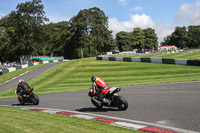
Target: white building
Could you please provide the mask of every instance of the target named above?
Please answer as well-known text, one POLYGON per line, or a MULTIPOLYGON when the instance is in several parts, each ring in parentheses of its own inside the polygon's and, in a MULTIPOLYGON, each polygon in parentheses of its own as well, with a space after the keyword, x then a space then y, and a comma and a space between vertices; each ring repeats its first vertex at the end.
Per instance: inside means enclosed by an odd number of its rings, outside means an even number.
POLYGON ((177 47, 174 45, 170 46, 163 46, 157 47, 157 50, 160 51, 164 51, 177 50, 177 47))

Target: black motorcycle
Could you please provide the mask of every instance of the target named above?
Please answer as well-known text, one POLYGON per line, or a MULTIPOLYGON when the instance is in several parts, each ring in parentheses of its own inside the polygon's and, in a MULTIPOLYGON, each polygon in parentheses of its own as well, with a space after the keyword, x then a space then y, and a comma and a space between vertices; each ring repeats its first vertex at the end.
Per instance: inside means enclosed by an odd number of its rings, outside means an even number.
POLYGON ((18 100, 21 105, 24 105, 26 103, 33 103, 33 105, 38 105, 39 103, 39 97, 35 94, 33 92, 33 88, 31 88, 26 92, 27 93, 22 96, 18 96, 18 100))
POLYGON ((92 104, 98 108, 99 109, 100 109, 104 106, 109 107, 116 107, 120 110, 126 110, 128 108, 128 104, 127 100, 123 97, 118 95, 118 92, 122 89, 120 88, 114 87, 110 87, 108 91, 104 97, 104 100, 100 100, 96 95, 92 96, 91 95, 91 100, 92 104))

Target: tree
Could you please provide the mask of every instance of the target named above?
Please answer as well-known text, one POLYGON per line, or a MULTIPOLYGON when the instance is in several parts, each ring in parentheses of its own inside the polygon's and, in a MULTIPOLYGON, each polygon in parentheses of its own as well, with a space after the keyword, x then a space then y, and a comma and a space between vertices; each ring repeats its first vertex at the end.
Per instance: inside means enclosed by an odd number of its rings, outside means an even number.
MULTIPOLYGON (((172 33, 172 38, 171 36, 172 41, 176 47, 180 48, 184 48, 187 47, 188 43, 187 45, 188 41, 188 35, 186 29, 186 27, 176 27, 174 33, 172 33)), ((171 45, 173 45, 172 43, 171 45)))
POLYGON ((91 21, 91 35, 92 35, 94 40, 93 44, 95 51, 95 55, 102 54, 107 51, 108 51, 112 50, 115 46, 113 42, 114 42, 113 38, 112 37, 112 32, 108 30, 108 18, 103 11, 96 7, 89 9, 90 15, 89 17, 91 21))
POLYGON ((116 37, 117 43, 119 51, 132 51, 133 49, 131 43, 132 45, 131 39, 131 35, 133 34, 126 32, 122 31, 118 33, 117 32, 116 37))
POLYGON ((13 58, 14 47, 15 46, 11 45, 11 42, 12 38, 11 38, 14 32, 14 29, 11 27, 6 29, 5 27, 0 27, 0 51, 1 55, 0 58, 0 62, 5 62, 9 60, 12 60, 15 56, 13 58))
POLYGON ((167 46, 171 44, 172 44, 171 41, 171 35, 166 36, 168 37, 164 37, 164 39, 161 43, 161 46, 167 46))
MULTIPOLYGON (((161 43, 162 46, 167 45, 174 45, 179 48, 194 47, 198 47, 194 45, 190 45, 193 44, 195 43, 191 43, 190 40, 192 41, 196 39, 192 38, 194 37, 196 33, 193 36, 190 31, 189 33, 189 29, 188 32, 186 27, 176 27, 173 33, 170 35, 164 38, 164 42, 161 43)), ((190 28, 191 27, 187 28, 190 29, 190 28)))
POLYGON ((46 36, 47 34, 45 41, 46 41, 48 45, 43 45, 46 46, 45 50, 47 55, 51 55, 53 54, 55 56, 63 56, 64 54, 64 47, 68 40, 71 35, 69 28, 69 22, 67 21, 64 21, 56 23, 51 23, 43 27, 46 27, 44 28, 46 32, 46 36))
POLYGON ((0 35, 1 33, 0 38, 0 42, 1 56, 0 60, 1 62, 12 61, 17 60, 19 56, 17 55, 16 40, 15 28, 11 25, 11 19, 9 19, 14 17, 10 16, 12 17, 5 16, 7 17, 3 17, 0 21, 0 26, 1 28, 0 35))
POLYGON ((188 36, 189 38, 188 41, 189 39, 188 43, 188 47, 191 48, 199 48, 200 46, 200 25, 196 26, 189 26, 188 29, 188 36))
POLYGON ((1 27, 5 27, 7 29, 13 29, 14 32, 8 34, 10 39, 9 43, 6 44, 6 47, 9 47, 9 51, 7 51, 7 55, 9 55, 7 58, 8 61, 14 61, 19 60, 20 57, 26 55, 24 56, 31 55, 39 55, 43 54, 45 50, 43 46, 44 42, 44 36, 45 36, 43 28, 44 22, 48 20, 44 15, 43 6, 41 3, 43 1, 39 0, 33 0, 27 2, 18 4, 16 8, 17 9, 16 11, 12 11, 11 13, 0 20, 0 25, 1 27))
POLYGON ((139 50, 137 51, 142 51, 145 47, 145 36, 144 31, 140 28, 134 28, 133 33, 132 42, 133 40, 133 47, 137 49, 139 50))
POLYGON ((25 55, 38 55, 43 53, 42 51, 43 47, 40 45, 44 42, 43 41, 44 34, 42 29, 45 21, 47 21, 49 20, 45 17, 44 7, 41 0, 31 0, 33 1, 28 1, 24 3, 21 3, 17 5, 17 11, 12 13, 16 13, 17 25, 17 29, 16 31, 18 35, 20 41, 20 45, 22 45, 23 49, 22 48, 23 53, 20 54, 25 55))
POLYGON ((144 49, 152 49, 153 47, 157 47, 158 45, 158 40, 157 42, 158 38, 156 34, 155 35, 155 30, 151 28, 148 28, 143 30, 145 35, 145 41, 144 46, 145 44, 144 49))
POLYGON ((88 36, 91 33, 89 33, 91 29, 90 28, 90 22, 88 17, 89 15, 88 9, 87 11, 86 9, 84 10, 79 11, 78 15, 74 17, 70 20, 71 27, 74 33, 72 39, 76 39, 73 42, 75 43, 73 44, 75 49, 78 48, 80 48, 81 56, 83 59, 83 50, 87 45, 86 41, 88 36))
POLYGON ((66 46, 65 48, 66 52, 72 52, 71 50, 69 51, 66 49, 71 49, 70 46, 71 44, 74 49, 73 52, 80 51, 80 52, 76 54, 72 53, 67 53, 69 54, 74 56, 69 58, 81 57, 90 56, 91 56, 104 53, 105 52, 111 50, 115 47, 113 37, 112 39, 111 31, 108 30, 108 17, 106 17, 103 11, 96 7, 95 7, 87 9, 81 10, 80 10, 78 14, 72 18, 71 18, 69 22, 71 29, 72 36, 69 42, 66 46))

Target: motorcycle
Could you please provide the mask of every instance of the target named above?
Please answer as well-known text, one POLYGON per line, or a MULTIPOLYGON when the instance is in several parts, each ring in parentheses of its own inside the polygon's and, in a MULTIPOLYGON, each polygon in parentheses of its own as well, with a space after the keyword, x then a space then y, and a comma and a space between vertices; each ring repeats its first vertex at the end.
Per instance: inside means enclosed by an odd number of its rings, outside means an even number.
POLYGON ((109 107, 116 107, 120 110, 126 110, 128 108, 128 104, 127 100, 123 97, 119 95, 118 96, 118 92, 122 89, 120 88, 116 87, 113 87, 109 88, 106 90, 102 90, 107 93, 105 95, 103 98, 105 100, 99 99, 97 95, 92 96, 92 95, 89 94, 89 96, 91 96, 91 101, 93 105, 99 109, 100 109, 104 106, 109 107))
MULTIPOLYGON (((26 103, 33 103, 33 105, 38 105, 39 103, 39 97, 35 94, 33 92, 33 88, 31 88, 26 92, 27 93, 22 96, 18 95, 18 100, 21 105, 24 105, 26 103)), ((16 90, 15 93, 17 94, 16 90)))

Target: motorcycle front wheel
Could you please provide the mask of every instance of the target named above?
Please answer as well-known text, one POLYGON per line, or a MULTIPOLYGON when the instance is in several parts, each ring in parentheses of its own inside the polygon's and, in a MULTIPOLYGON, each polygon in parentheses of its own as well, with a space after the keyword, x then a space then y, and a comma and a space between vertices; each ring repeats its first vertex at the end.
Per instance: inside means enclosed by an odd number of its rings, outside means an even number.
POLYGON ((31 97, 31 101, 33 104, 34 105, 38 105, 39 103, 39 98, 36 94, 32 94, 31 97))
POLYGON ((99 109, 100 109, 104 106, 102 104, 100 105, 91 98, 91 101, 93 105, 99 109))
POLYGON ((119 110, 126 110, 128 107, 128 103, 125 98, 121 96, 117 96, 116 98, 115 96, 115 101, 116 105, 119 110))
POLYGON ((25 100, 24 100, 20 97, 18 95, 18 100, 21 105, 24 105, 25 104, 25 100))

